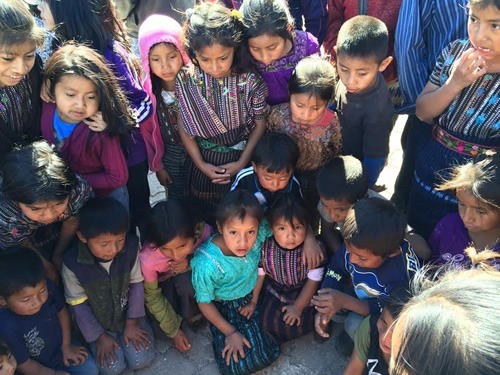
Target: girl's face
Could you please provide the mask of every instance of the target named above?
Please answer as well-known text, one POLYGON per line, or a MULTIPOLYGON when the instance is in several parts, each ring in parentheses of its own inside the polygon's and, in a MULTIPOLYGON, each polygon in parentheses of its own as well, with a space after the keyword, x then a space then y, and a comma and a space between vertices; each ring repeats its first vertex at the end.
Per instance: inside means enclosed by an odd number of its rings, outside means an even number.
POLYGON ((221 44, 214 43, 195 52, 195 57, 200 68, 206 73, 215 78, 222 78, 229 77, 232 72, 232 65, 234 57, 234 48, 221 45, 221 44))
POLYGON ((482 56, 485 58, 487 67, 495 69, 494 71, 500 71, 500 10, 491 5, 485 7, 481 9, 478 5, 474 6, 469 6, 468 33, 469 38, 473 46, 483 52, 482 56), (498 64, 492 68, 491 64, 498 64))
POLYGON ((272 65, 277 60, 287 55, 291 51, 292 47, 291 41, 275 34, 265 34, 248 39, 248 49, 254 59, 267 66, 272 65))
POLYGON ((290 97, 290 105, 292 120, 302 125, 311 126, 318 122, 322 117, 324 113, 326 108, 327 102, 316 96, 308 93, 302 93, 298 94, 292 94, 290 97))
POLYGON ((62 121, 76 124, 92 116, 98 112, 99 108, 99 98, 97 88, 95 84, 87 78, 76 75, 68 74, 63 76, 55 86, 54 95, 58 113, 62 121))
POLYGON ((478 200, 471 192, 463 190, 458 190, 456 194, 459 202, 458 205, 459 214, 468 232, 475 233, 482 233, 500 230, 500 210, 478 200))
POLYGON ((181 54, 174 45, 167 43, 161 43, 151 47, 149 54, 149 61, 151 72, 161 79, 164 83, 164 88, 171 91, 175 90, 175 79, 177 74, 183 66, 183 62, 181 54))
POLYGON ((0 46, 0 86, 15 86, 30 72, 34 65, 36 54, 36 43, 28 41, 20 44, 8 46, 0 46))
POLYGON ((377 322, 377 327, 379 334, 379 345, 382 352, 390 357, 392 343, 393 325, 394 321, 393 317, 387 308, 384 308, 382 313, 380 317, 377 322))
POLYGON ((12 354, 13 353, 9 353, 9 354, 4 356, 0 356, 0 375, 14 375, 16 370, 17 364, 16 360, 12 354))
POLYGON ((45 27, 49 30, 51 30, 55 28, 55 22, 51 11, 48 3, 46 0, 42 0, 38 6, 39 7, 37 7, 40 12, 40 17, 42 20, 45 27))
POLYGON ((43 202, 36 202, 31 204, 27 204, 18 202, 18 204, 24 215, 33 221, 37 222, 41 224, 47 225, 66 218, 66 213, 69 201, 69 197, 59 201, 55 200, 51 200, 43 202))
POLYGON ((171 259, 176 262, 184 260, 189 255, 193 253, 194 249, 195 239, 191 237, 186 238, 179 236, 177 236, 159 248, 159 249, 164 256, 171 259))
POLYGON ((224 224, 220 225, 218 223, 218 229, 221 234, 222 235, 225 247, 222 251, 225 255, 241 257, 245 256, 250 250, 255 243, 257 237, 259 225, 259 221, 255 218, 247 214, 242 220, 237 217, 229 218, 224 224))
POLYGON ((284 217, 276 219, 272 226, 273 235, 277 243, 283 248, 288 250, 292 250, 303 243, 305 239, 306 235, 306 228, 300 221, 293 217, 292 223, 284 217))

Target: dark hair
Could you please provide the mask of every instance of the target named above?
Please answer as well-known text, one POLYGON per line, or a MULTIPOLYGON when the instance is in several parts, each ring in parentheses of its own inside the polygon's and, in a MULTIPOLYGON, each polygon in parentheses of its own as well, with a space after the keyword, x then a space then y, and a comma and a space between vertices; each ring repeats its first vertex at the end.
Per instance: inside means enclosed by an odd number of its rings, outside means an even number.
POLYGON ((489 6, 495 7, 500 10, 500 0, 468 0, 469 5, 472 6, 477 6, 481 9, 483 9, 489 6))
POLYGON ((5 156, 2 164, 0 173, 3 179, 1 190, 4 195, 9 199, 13 201, 25 204, 32 204, 38 202, 44 202, 53 200, 60 201, 66 199, 77 184, 77 178, 65 162, 50 146, 46 141, 37 141, 23 148, 14 150, 5 156))
POLYGON ((248 62, 243 58, 241 45, 243 34, 243 25, 241 21, 237 16, 233 15, 229 9, 218 3, 204 2, 185 12, 188 19, 184 22, 182 36, 181 38, 184 48, 192 62, 197 65, 196 52, 204 48, 217 44, 234 49, 234 57, 232 65, 232 70, 237 73, 247 72, 251 70, 248 62))
POLYGON ((293 219, 297 220, 298 222, 306 227, 309 225, 310 219, 309 214, 305 206, 304 201, 291 194, 286 194, 277 199, 272 205, 269 210, 267 214, 267 219, 272 227, 277 220, 282 218, 293 226, 293 219))
POLYGON ((349 243, 358 248, 369 250, 375 255, 385 257, 396 251, 400 246, 405 234, 406 228, 406 221, 405 217, 396 207, 393 203, 385 199, 379 198, 364 198, 357 202, 348 212, 345 220, 342 234, 346 243, 349 243))
POLYGON ((3 338, 0 337, 0 357, 3 357, 8 356, 11 354, 11 350, 7 343, 5 342, 3 338))
POLYGON ((379 65, 387 57, 388 49, 388 31, 386 25, 380 20, 374 17, 362 15, 353 17, 344 23, 340 29, 337 40, 337 55, 343 54, 350 57, 365 58, 374 57, 379 65))
POLYGON ((368 187, 368 178, 361 161, 350 155, 348 156, 338 156, 333 158, 318 171, 316 183, 318 194, 328 200, 333 199, 337 201, 345 200, 349 203, 353 204, 367 195, 368 187))
POLYGON ((412 294, 409 289, 409 285, 405 285, 407 286, 402 286, 398 287, 391 292, 389 296, 384 302, 383 308, 388 310, 393 319, 396 320, 399 316, 404 307, 412 297, 412 294))
POLYGON ((293 42, 294 38, 294 19, 290 12, 288 4, 285 0, 244 0, 240 8, 245 29, 244 37, 246 42, 251 38, 257 37, 263 35, 275 35, 293 42))
POLYGON ((91 239, 104 234, 120 234, 128 231, 129 227, 129 214, 123 204, 111 197, 97 197, 88 201, 79 211, 79 222, 78 231, 87 239, 91 239))
POLYGON ((169 242, 176 237, 189 238, 195 237, 196 227, 197 221, 187 204, 171 199, 157 203, 152 209, 149 223, 144 235, 144 240, 151 243, 155 246, 160 247, 169 242))
POLYGON ((272 132, 264 135, 257 143, 253 151, 251 161, 258 166, 264 166, 269 173, 278 173, 285 170, 288 171, 293 171, 299 158, 300 152, 296 142, 288 134, 272 132))
POLYGON ((44 31, 36 23, 32 15, 21 0, 2 0, 0 3, 0 47, 10 47, 16 45, 24 44, 26 42, 33 42, 38 48, 44 43, 44 31))
POLYGON ((264 212, 257 198, 251 193, 242 189, 238 189, 228 193, 222 200, 218 206, 215 215, 217 224, 222 227, 226 222, 234 218, 242 220, 247 216, 253 217, 260 222, 264 216, 264 212))
POLYGON ((46 278, 45 269, 41 258, 34 250, 22 246, 18 246, 0 252, 0 297, 7 298, 17 293, 26 287, 35 287, 38 283, 46 278))
POLYGON ((311 56, 303 59, 297 64, 288 84, 289 95, 306 93, 319 98, 327 103, 332 99, 335 87, 336 73, 331 63, 317 56, 311 56))

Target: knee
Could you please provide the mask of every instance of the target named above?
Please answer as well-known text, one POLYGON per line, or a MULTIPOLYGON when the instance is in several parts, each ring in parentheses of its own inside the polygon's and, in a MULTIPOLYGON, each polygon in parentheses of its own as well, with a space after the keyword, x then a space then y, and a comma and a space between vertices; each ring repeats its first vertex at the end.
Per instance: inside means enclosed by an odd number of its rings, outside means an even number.
POLYGON ((127 356, 127 363, 130 370, 138 370, 146 367, 152 363, 155 357, 155 348, 151 345, 146 349, 141 348, 140 352, 135 351, 135 348, 133 354, 127 356))

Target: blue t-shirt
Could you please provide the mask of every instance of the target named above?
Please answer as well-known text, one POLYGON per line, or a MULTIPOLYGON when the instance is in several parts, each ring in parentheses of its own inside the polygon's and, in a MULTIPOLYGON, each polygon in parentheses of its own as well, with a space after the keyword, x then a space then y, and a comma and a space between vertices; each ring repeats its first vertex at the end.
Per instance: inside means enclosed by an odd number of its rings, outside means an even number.
POLYGON ((0 334, 9 345, 13 355, 19 364, 23 364, 30 358, 51 369, 63 368, 64 366, 61 348, 62 342, 62 330, 57 314, 61 311, 64 306, 64 302, 60 294, 55 286, 51 281, 47 280, 48 293, 49 293, 47 301, 37 314, 24 316, 15 314, 9 308, 4 308, 0 309, 0 334))
POLYGON ((54 118, 53 125, 55 133, 55 136, 58 144, 61 143, 70 136, 78 124, 68 123, 63 121, 59 116, 57 110, 54 113, 54 118))

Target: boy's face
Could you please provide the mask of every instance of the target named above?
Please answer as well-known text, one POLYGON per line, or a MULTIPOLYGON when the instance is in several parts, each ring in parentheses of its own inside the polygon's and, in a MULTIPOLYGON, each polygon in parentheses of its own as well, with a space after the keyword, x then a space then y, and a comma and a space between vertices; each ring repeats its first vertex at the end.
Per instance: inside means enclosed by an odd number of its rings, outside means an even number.
POLYGON ((17 364, 16 360, 12 354, 13 353, 9 353, 9 355, 4 356, 0 356, 0 375, 14 375, 17 365, 17 364))
POLYGON ((343 223, 349 210, 353 205, 353 204, 349 202, 345 199, 338 200, 332 199, 327 199, 323 197, 320 197, 320 201, 324 211, 333 222, 338 223, 343 223))
POLYGON ((382 265, 385 260, 385 258, 381 256, 374 254, 371 250, 358 248, 346 241, 346 247, 349 254, 350 262, 360 267, 372 269, 378 268, 382 265))
POLYGON ((362 94, 370 90, 376 84, 378 73, 385 70, 392 60, 392 57, 388 57, 379 64, 374 57, 368 57, 364 58, 358 57, 352 57, 341 53, 337 55, 337 70, 341 81, 346 87, 348 92, 352 94, 362 94))
POLYGON ((253 169, 257 176, 259 182, 263 189, 267 190, 271 192, 275 192, 285 188, 288 184, 292 176, 293 172, 292 170, 284 170, 274 173, 268 172, 265 166, 259 166, 252 162, 253 169))
POLYGON ((126 232, 115 234, 108 233, 106 234, 101 234, 93 238, 85 238, 78 230, 77 235, 81 242, 85 243, 88 247, 94 256, 100 260, 107 262, 113 260, 119 252, 120 253, 124 249, 126 236, 126 232))
POLYGON ((384 308, 382 313, 380 317, 377 322, 377 329, 379 333, 379 346, 382 352, 387 355, 391 355, 392 339, 393 330, 394 324, 393 326, 394 321, 393 317, 387 308, 384 308))
POLYGON ((33 287, 29 286, 23 288, 9 297, 5 298, 0 296, 0 306, 8 308, 17 315, 33 315, 39 312, 44 303, 47 301, 48 293, 46 279, 42 280, 33 287))

